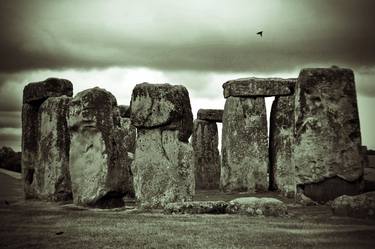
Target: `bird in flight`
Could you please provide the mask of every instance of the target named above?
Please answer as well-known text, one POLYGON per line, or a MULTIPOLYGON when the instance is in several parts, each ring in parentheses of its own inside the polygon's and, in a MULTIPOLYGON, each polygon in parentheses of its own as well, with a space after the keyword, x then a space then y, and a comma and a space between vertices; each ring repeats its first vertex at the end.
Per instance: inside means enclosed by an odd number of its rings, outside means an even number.
POLYGON ((263 35, 263 31, 260 31, 255 34, 259 35, 261 38, 263 35))

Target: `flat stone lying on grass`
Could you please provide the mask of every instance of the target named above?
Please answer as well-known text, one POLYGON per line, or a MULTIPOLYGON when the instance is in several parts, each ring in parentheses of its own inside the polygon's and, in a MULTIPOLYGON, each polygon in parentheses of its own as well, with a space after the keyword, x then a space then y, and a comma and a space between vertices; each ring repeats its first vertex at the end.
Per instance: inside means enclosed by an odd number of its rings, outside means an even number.
POLYGON ((171 203, 167 204, 164 208, 164 213, 169 214, 237 214, 243 214, 253 216, 283 216, 287 214, 287 206, 281 201, 277 199, 273 198, 265 198, 247 197, 235 199, 229 202, 221 201, 204 201, 182 202, 171 203))
POLYGON ((368 217, 375 218, 375 191, 371 191, 373 192, 368 192, 363 194, 354 196, 350 196, 344 195, 339 197, 334 200, 331 206, 333 213, 338 216, 348 216, 362 218, 368 217))
POLYGON ((266 198, 248 197, 244 197, 242 198, 238 198, 230 201, 227 207, 227 213, 240 214, 245 214, 253 216, 283 216, 287 214, 287 206, 281 201, 277 199, 265 197, 266 198))
POLYGON ((194 201, 190 202, 181 202, 171 203, 167 204, 164 208, 164 213, 169 214, 225 214, 228 203, 224 201, 194 201))

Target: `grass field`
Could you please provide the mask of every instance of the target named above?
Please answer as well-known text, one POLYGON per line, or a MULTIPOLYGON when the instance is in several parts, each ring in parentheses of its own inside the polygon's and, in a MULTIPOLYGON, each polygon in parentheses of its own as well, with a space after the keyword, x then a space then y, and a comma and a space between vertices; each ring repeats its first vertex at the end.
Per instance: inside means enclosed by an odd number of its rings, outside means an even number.
MULTIPOLYGON (((22 200, 19 180, 11 179, 0 174, 0 248, 77 248, 82 249, 91 248, 375 248, 375 221, 347 218, 334 217, 327 206, 310 207, 306 208, 296 207, 290 209, 289 217, 283 218, 258 218, 236 215, 165 215, 157 211, 150 213, 140 213, 130 209, 106 210, 76 208, 72 205, 60 205, 52 203, 22 200), (9 201, 9 205, 4 203, 4 197, 9 201)), ((198 198, 206 198, 205 194, 201 194, 198 198)))

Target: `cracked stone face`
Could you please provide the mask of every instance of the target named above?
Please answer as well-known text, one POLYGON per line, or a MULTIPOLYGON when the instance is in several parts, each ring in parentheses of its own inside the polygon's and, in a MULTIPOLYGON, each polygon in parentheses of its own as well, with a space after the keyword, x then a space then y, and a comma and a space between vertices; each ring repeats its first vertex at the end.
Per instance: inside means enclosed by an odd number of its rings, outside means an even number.
MULTIPOLYGON (((294 156, 296 175, 296 183, 302 185, 322 182, 330 178, 337 177, 348 183, 352 183, 356 185, 358 180, 363 176, 363 169, 361 151, 361 138, 355 86, 353 73, 350 69, 330 68, 321 69, 317 68, 315 69, 305 69, 301 71, 296 87, 296 91, 295 136, 294 156)), ((343 186, 342 194, 345 194, 346 187, 343 186)), ((335 187, 340 189, 340 184, 335 187)))
POLYGON ((130 127, 130 122, 125 122, 124 129, 121 125, 125 120, 121 121, 115 97, 111 93, 99 88, 92 88, 79 93, 74 97, 71 103, 69 115, 69 127, 71 135, 70 160, 70 169, 73 193, 75 203, 80 205, 99 206, 123 206, 122 197, 127 194, 132 195, 133 191, 130 167, 131 160, 128 156, 128 150, 125 145, 124 141, 127 135, 134 139, 135 133, 130 127))

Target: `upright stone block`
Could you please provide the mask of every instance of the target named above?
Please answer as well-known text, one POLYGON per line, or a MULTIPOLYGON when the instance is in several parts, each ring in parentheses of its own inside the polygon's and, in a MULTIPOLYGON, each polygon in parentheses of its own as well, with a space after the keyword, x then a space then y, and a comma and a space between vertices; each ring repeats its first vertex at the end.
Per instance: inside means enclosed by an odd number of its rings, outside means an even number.
POLYGON ((348 192, 352 194, 360 191, 361 186, 360 182, 363 175, 363 171, 361 151, 361 138, 355 86, 353 73, 350 69, 330 68, 318 68, 314 69, 303 69, 300 73, 297 84, 296 92, 295 137, 294 156, 296 175, 296 182, 306 195, 317 201, 324 201, 333 199, 348 192), (334 192, 325 191, 331 184, 335 188, 334 192), (323 183, 334 180, 335 184, 323 183))
POLYGON ((71 82, 67 80, 54 78, 50 78, 41 82, 30 83, 24 88, 23 95, 22 122, 22 171, 24 183, 25 198, 47 199, 54 200, 63 200, 70 197, 69 176, 66 167, 67 156, 65 152, 69 150, 69 135, 66 129, 66 109, 67 97, 56 98, 62 96, 72 96, 72 91, 73 87, 71 82), (52 98, 47 102, 48 98, 52 98))
POLYGON ((222 190, 227 191, 244 191, 265 190, 268 188, 267 179, 268 155, 267 128, 267 123, 265 103, 264 98, 250 98, 228 97, 225 104, 223 118, 222 149, 221 186, 222 190))
MULTIPOLYGON (((295 98, 294 94, 289 96, 276 96, 276 97, 272 105, 270 119, 270 129, 269 148, 270 158, 269 179, 270 189, 279 191, 286 196, 293 198, 296 192, 295 175, 293 156, 294 134, 294 116, 295 98)), ((295 84, 292 80, 290 83, 290 88, 294 90, 295 84)))
POLYGON ((36 176, 40 179, 36 179, 40 186, 40 194, 42 198, 59 201, 62 200, 68 200, 72 198, 71 184, 69 170, 69 159, 70 137, 67 125, 67 116, 71 97, 61 96, 63 97, 51 97, 44 101, 40 108, 40 138, 38 150, 39 165, 36 176))
POLYGON ((193 124, 193 118, 191 110, 189 95, 187 89, 180 85, 158 84, 141 83, 143 84, 137 84, 133 90, 131 102, 131 118, 133 125, 139 128, 149 129, 150 128, 157 128, 171 130, 179 130, 179 139, 184 142, 187 142, 192 132, 193 124))
POLYGON ((110 93, 103 89, 97 88, 93 88, 78 93, 72 100, 69 113, 69 127, 71 134, 70 161, 70 171, 73 191, 74 203, 79 205, 103 207, 114 207, 123 205, 123 197, 126 195, 133 195, 133 191, 132 180, 127 150, 124 143, 126 133, 121 125, 121 121, 115 97, 110 93))
POLYGON ((223 110, 221 109, 199 109, 197 115, 197 119, 202 120, 214 122, 222 122, 223 110))
POLYGON ((135 158, 132 165, 132 169, 134 176, 134 184, 136 196, 141 206, 145 208, 160 207, 172 202, 191 201, 195 192, 194 177, 194 157, 191 145, 179 141, 178 136, 178 131, 174 130, 148 129, 138 129, 138 135, 136 145, 135 158))
POLYGON ((194 122, 194 128, 192 138, 192 144, 194 152, 195 179, 196 189, 218 189, 220 182, 220 157, 218 149, 218 136, 217 125, 215 122, 211 122, 197 119, 194 122))
POLYGON ((276 96, 291 95, 293 92, 289 85, 291 81, 296 81, 296 79, 269 78, 262 78, 251 77, 247 78, 242 78, 234 80, 231 80, 223 84, 224 93, 224 97, 227 98, 231 96, 236 97, 257 97, 276 96))
POLYGON ((135 156, 132 166, 132 171, 134 175, 134 183, 136 196, 142 207, 160 207, 170 202, 185 201, 191 200, 195 190, 193 148, 187 143, 192 131, 192 116, 189 97, 187 90, 182 86, 177 86, 166 84, 152 84, 144 83, 136 85, 132 93, 131 108, 131 119, 132 123, 137 129, 137 138, 135 156))

